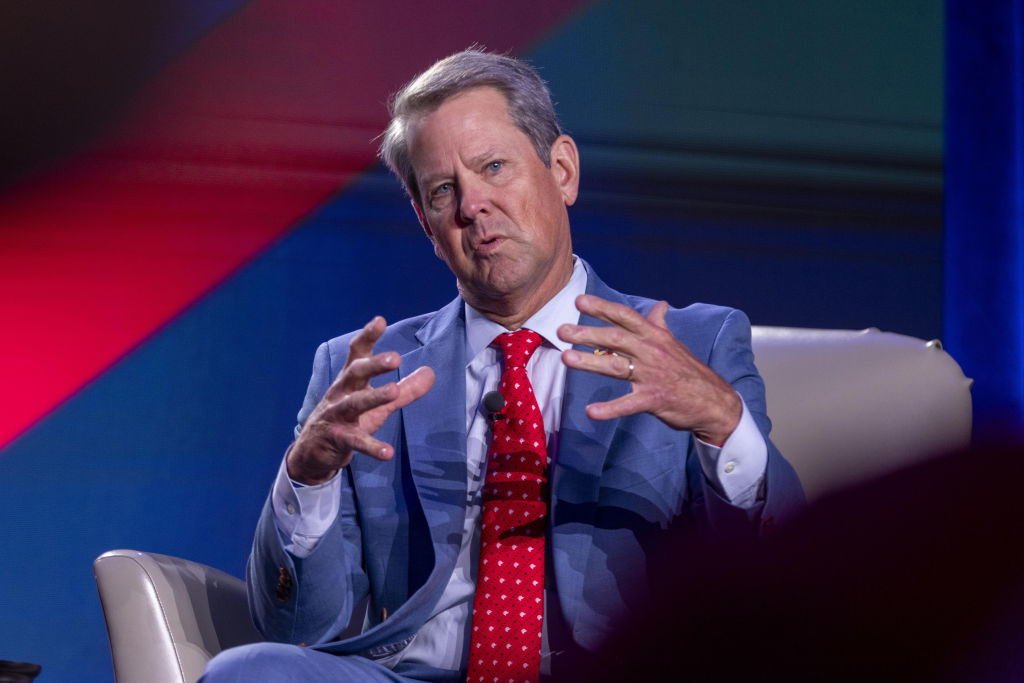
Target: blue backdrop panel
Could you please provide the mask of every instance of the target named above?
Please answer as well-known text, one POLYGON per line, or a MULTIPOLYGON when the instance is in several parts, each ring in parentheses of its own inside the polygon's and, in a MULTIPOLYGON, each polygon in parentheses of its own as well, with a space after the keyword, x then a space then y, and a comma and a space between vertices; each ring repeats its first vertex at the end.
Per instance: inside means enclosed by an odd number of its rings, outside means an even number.
POLYGON ((1012 428, 1024 433, 1024 3, 1020 0, 948 0, 947 5, 947 143, 946 248, 947 273, 945 295, 948 349, 975 381, 974 390, 976 434, 1012 428))
POLYGON ((371 174, 245 269, 154 336, 148 342, 4 450, 0 463, 0 500, 4 500, 0 546, 9 550, 0 569, 0 629, 1 657, 43 664, 47 681, 110 680, 110 659, 102 615, 90 569, 93 558, 108 549, 126 547, 189 557, 242 576, 256 518, 291 435, 318 343, 363 324, 378 311, 395 318, 446 304, 455 294, 454 279, 434 256, 406 200, 390 179, 371 174))

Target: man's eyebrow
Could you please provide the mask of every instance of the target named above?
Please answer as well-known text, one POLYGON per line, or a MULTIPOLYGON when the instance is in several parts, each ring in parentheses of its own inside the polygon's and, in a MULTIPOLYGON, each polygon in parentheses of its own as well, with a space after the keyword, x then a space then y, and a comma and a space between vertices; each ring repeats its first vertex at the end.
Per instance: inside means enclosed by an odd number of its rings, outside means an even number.
MULTIPOLYGON (((431 173, 417 178, 418 184, 424 189, 429 188, 441 180, 449 180, 453 178, 453 174, 446 172, 439 172, 437 173, 431 173)), ((475 168, 480 166, 490 159, 500 155, 498 151, 495 147, 489 147, 484 151, 468 159, 468 168, 475 168)))
POLYGON ((494 147, 490 147, 485 151, 469 159, 469 165, 471 169, 481 165, 486 161, 498 155, 497 151, 494 147))
POLYGON ((449 179, 451 176, 447 173, 435 173, 417 178, 418 183, 422 188, 426 189, 431 187, 442 179, 449 179))
POLYGON ((438 184, 442 182, 450 182, 454 180, 454 173, 445 170, 428 173, 422 176, 417 176, 417 183, 422 190, 427 191, 431 190, 438 184))

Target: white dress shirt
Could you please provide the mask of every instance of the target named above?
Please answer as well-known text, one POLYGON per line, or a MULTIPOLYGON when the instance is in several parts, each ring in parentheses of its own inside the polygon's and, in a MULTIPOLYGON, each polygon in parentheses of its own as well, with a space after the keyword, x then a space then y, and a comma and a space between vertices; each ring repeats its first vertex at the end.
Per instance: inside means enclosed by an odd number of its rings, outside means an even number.
MULTIPOLYGON (((488 415, 482 404, 483 394, 498 387, 502 368, 502 352, 489 344, 498 334, 509 331, 466 304, 466 341, 467 506, 462 544, 453 574, 433 613, 407 648, 384 664, 394 666, 399 660, 416 661, 440 668, 456 670, 461 667, 464 650, 468 648, 479 544, 482 487, 489 437, 488 415)), ((549 464, 557 460, 559 430, 566 371, 560 354, 572 345, 557 338, 556 329, 564 323, 578 324, 579 314, 574 299, 586 291, 587 272, 577 258, 572 275, 566 286, 522 326, 541 334, 543 342, 530 359, 526 368, 541 410, 547 436, 549 464)), ((733 504, 748 509, 753 506, 767 464, 767 447, 745 404, 739 425, 721 448, 694 439, 702 469, 709 482, 733 504)), ((338 476, 318 486, 302 486, 290 481, 283 461, 272 494, 276 523, 287 550, 300 558, 308 555, 333 522, 339 510, 341 480, 338 476)))

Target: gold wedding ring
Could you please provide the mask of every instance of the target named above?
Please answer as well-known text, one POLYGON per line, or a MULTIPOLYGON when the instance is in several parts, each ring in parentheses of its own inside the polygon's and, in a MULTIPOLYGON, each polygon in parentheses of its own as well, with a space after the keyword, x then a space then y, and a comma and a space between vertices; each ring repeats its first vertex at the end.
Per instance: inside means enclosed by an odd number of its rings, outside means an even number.
POLYGON ((594 355, 601 356, 609 355, 626 358, 629 363, 627 376, 623 379, 630 382, 633 376, 635 367, 633 362, 630 358, 604 348, 597 348, 593 350, 594 355))

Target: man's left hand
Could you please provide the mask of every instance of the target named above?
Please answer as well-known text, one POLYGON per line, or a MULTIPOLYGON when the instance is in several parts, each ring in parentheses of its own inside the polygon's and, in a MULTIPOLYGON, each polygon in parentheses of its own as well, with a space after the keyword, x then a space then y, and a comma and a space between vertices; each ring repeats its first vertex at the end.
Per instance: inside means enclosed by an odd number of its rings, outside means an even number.
POLYGON ((737 425, 742 414, 742 401, 732 386, 699 360, 669 331, 665 319, 669 304, 663 300, 654 305, 646 317, 626 306, 585 294, 576 299, 577 308, 583 313, 611 324, 602 327, 565 324, 559 327, 558 334, 563 341, 608 350, 607 354, 586 354, 570 348, 561 354, 567 367, 632 381, 632 392, 609 402, 591 403, 585 411, 591 419, 604 420, 644 412, 651 413, 673 428, 692 431, 701 440, 714 445, 723 445, 737 425))

